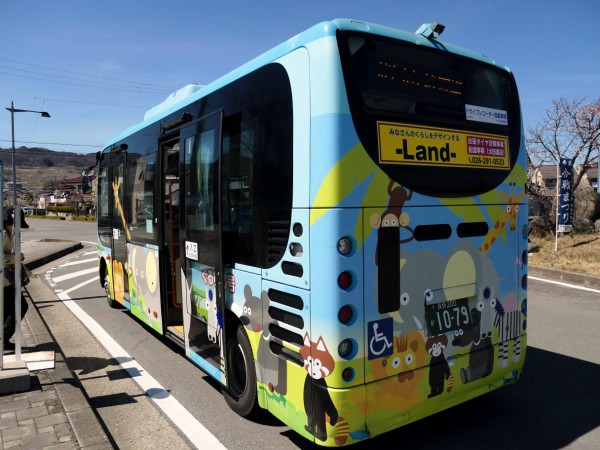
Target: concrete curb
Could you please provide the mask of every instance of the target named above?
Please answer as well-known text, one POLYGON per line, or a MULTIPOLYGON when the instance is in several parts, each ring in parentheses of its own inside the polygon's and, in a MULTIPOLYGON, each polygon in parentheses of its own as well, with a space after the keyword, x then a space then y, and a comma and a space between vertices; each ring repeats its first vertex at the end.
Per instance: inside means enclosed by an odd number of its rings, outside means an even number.
MULTIPOLYGON (((110 449, 114 448, 94 410, 90 405, 80 381, 75 373, 69 368, 59 345, 41 314, 36 303, 33 298, 46 298, 50 293, 54 294, 45 284, 43 280, 34 276, 25 288, 29 296, 30 307, 25 317, 34 339, 39 350, 53 350, 55 354, 55 368, 47 372, 55 388, 79 445, 83 449, 110 449)), ((38 268, 84 247, 80 242, 66 242, 53 252, 26 262, 26 266, 31 270, 38 268)))
MULTIPOLYGON (((71 372, 59 347, 39 312, 35 302, 30 301, 30 307, 25 319, 29 326, 38 349, 43 350, 53 350, 55 354, 55 369, 46 371, 55 388, 66 414, 72 429, 82 449, 92 447, 100 449, 112 449, 110 442, 94 411, 89 404, 88 400, 83 393, 83 389, 77 377, 71 372)), ((35 278, 30 284, 44 282, 35 278)))
MULTIPOLYGON (((30 270, 36 269, 53 261, 76 251, 83 248, 82 242, 70 242, 65 241, 66 245, 62 248, 54 252, 25 262, 26 267, 30 270)), ((40 241, 41 244, 45 241, 40 241)))
POLYGON ((534 266, 529 266, 528 275, 531 276, 569 283, 595 289, 600 289, 600 277, 588 274, 565 271, 555 269, 545 268, 534 266))

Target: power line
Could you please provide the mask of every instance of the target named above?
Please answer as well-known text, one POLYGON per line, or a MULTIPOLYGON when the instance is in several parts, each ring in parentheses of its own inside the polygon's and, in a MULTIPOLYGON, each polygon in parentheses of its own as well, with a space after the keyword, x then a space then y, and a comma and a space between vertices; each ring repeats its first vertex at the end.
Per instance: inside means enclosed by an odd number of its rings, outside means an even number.
POLYGON ((0 72, 0 74, 5 75, 21 78, 30 79, 55 83, 61 84, 65 84, 73 86, 79 86, 83 87, 101 89, 117 91, 132 92, 136 92, 142 94, 159 94, 170 93, 170 91, 164 90, 160 90, 150 91, 139 89, 120 89, 115 87, 111 88, 112 87, 97 86, 86 84, 74 83, 63 81, 52 80, 44 78, 34 77, 3 72, 0 72))
POLYGON ((0 58, 0 61, 5 61, 22 65, 50 70, 84 76, 115 81, 133 84, 143 85, 148 86, 153 86, 161 88, 169 89, 170 87, 161 85, 149 83, 145 83, 136 81, 134 82, 132 81, 114 78, 96 75, 80 72, 70 71, 62 69, 58 69, 50 67, 31 64, 9 59, 4 58, 0 58))
MULTIPOLYGON (((0 65, 0 69, 5 69, 37 75, 52 77, 60 79, 76 81, 87 83, 91 83, 94 85, 114 86, 128 88, 128 89, 133 88, 139 90, 146 89, 136 85, 130 86, 125 85, 121 84, 97 81, 71 77, 38 72, 24 69, 18 69, 10 67, 0 65)), ((151 88, 151 91, 156 92, 168 92, 167 90, 151 88)))
POLYGON ((100 106, 121 107, 126 108, 147 109, 151 106, 132 105, 110 104, 108 103, 102 103, 82 101, 77 101, 60 99, 48 98, 44 97, 28 96, 19 95, 4 93, 0 93, 0 96, 4 96, 18 98, 26 98, 36 100, 41 100, 49 102, 67 103, 74 104, 91 105, 100 106))
MULTIPOLYGON (((100 148, 104 147, 102 145, 90 144, 78 144, 64 143, 46 142, 24 141, 15 141, 15 146, 17 143, 24 144, 49 145, 60 145, 64 146, 85 147, 91 147, 100 148)), ((0 142, 13 142, 10 140, 4 139, 0 139, 0 142)))

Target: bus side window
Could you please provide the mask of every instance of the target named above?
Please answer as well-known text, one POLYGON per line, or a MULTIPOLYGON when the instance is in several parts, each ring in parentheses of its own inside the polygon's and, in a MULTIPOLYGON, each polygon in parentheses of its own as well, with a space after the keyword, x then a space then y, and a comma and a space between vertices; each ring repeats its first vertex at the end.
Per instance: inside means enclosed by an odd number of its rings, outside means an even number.
POLYGON ((214 165, 216 161, 214 153, 214 130, 209 130, 185 140, 186 175, 189 179, 186 195, 186 228, 202 231, 214 231, 214 204, 213 200, 214 190, 214 165))
POLYGON ((130 199, 128 206, 129 227, 132 238, 155 238, 154 215, 154 178, 156 154, 150 154, 129 161, 127 173, 127 194, 130 199))

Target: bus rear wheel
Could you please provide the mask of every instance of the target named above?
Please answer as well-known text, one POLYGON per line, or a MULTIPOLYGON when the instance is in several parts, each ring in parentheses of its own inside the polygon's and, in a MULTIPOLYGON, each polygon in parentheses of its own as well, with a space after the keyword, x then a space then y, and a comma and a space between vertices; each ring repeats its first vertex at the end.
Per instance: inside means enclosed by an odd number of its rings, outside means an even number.
POLYGON ((242 417, 249 417, 255 415, 258 409, 256 371, 251 346, 243 325, 238 324, 236 331, 230 337, 227 341, 227 359, 228 381, 228 389, 223 391, 223 394, 227 403, 232 410, 242 417))

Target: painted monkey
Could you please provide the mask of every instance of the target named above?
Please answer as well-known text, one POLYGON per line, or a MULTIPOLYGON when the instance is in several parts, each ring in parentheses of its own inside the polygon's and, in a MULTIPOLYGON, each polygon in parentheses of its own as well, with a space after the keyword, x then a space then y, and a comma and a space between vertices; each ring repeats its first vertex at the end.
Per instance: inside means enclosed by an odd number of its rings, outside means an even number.
POLYGON ((431 392, 427 397, 430 398, 439 395, 443 393, 445 380, 448 380, 448 386, 447 391, 449 392, 453 389, 454 378, 450 370, 449 366, 445 357, 444 352, 448 344, 448 340, 447 335, 440 335, 429 338, 426 344, 426 350, 431 356, 430 364, 429 381, 431 392))
MULTIPOLYGON (((372 228, 384 228, 388 227, 403 228, 410 232, 410 237, 399 240, 400 245, 414 240, 414 231, 409 225, 410 218, 408 213, 402 211, 404 204, 411 199, 413 195, 413 191, 406 189, 402 186, 398 185, 394 188, 394 181, 390 179, 387 191, 389 196, 388 208, 380 216, 377 214, 372 214, 370 221, 372 228)), ((378 264, 377 250, 376 252, 376 264, 378 264)))

